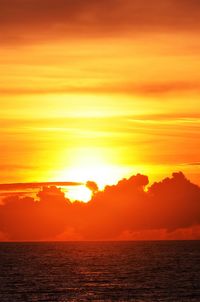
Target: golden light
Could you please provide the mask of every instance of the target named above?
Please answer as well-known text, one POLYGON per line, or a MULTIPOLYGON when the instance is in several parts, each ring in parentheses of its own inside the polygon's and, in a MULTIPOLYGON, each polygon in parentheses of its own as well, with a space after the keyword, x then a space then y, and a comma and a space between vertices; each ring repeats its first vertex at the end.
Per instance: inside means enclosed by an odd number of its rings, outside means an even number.
POLYGON ((86 202, 91 199, 91 191, 87 188, 84 185, 88 180, 96 182, 101 191, 106 185, 110 185, 115 183, 121 178, 131 173, 127 168, 111 164, 111 159, 109 158, 109 154, 105 152, 105 150, 98 148, 81 147, 76 149, 72 157, 72 163, 70 167, 66 167, 66 169, 56 172, 55 179, 53 180, 72 181, 84 183, 82 186, 78 186, 67 188, 66 196, 72 200, 78 200, 86 202))
POLYGON ((108 155, 100 148, 78 147, 72 153, 70 157, 71 165, 67 167, 63 170, 58 172, 55 179, 61 179, 85 183, 90 180, 97 182, 100 187, 102 187, 115 176, 108 163, 108 155))
POLYGON ((80 185, 82 186, 74 186, 68 187, 66 191, 65 192, 65 197, 70 199, 70 201, 78 201, 89 202, 87 201, 91 200, 92 194, 91 190, 90 190, 84 185, 80 185))

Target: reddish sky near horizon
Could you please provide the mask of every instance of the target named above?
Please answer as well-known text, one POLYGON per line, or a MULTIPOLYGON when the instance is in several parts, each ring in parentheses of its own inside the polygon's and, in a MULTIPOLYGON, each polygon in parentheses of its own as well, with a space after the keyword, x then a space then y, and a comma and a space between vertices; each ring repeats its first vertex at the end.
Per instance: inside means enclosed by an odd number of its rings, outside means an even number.
POLYGON ((96 181, 101 187, 138 172, 149 175, 151 181, 165 176, 174 171, 182 171, 195 182, 200 184, 199 174, 200 160, 199 156, 200 142, 199 138, 200 120, 200 84, 199 80, 200 68, 200 6, 199 1, 168 0, 164 1, 156 0, 149 1, 141 0, 73 0, 43 0, 0 0, 0 65, 1 139, 0 143, 1 153, 0 162, 1 176, 0 183, 12 182, 47 181, 86 181, 90 179, 96 181))

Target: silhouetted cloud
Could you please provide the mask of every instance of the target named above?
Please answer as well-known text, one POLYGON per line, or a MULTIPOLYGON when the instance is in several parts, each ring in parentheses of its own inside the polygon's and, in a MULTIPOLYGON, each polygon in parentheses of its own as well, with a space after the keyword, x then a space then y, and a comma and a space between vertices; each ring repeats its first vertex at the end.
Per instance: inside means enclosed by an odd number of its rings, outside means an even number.
POLYGON ((87 188, 91 190, 93 194, 97 193, 98 189, 99 191, 97 183, 93 181, 87 181, 86 186, 87 188))
POLYGON ((32 183, 14 183, 0 184, 0 191, 11 190, 27 189, 40 188, 46 186, 78 186, 83 184, 79 182, 34 182, 32 183))
POLYGON ((67 208, 69 204, 69 200, 64 197, 64 193, 57 187, 45 187, 38 193, 39 201, 33 199, 29 197, 21 198, 14 196, 4 199, 4 204, 0 206, 0 213, 1 229, 4 234, 9 238, 16 240, 40 240, 46 238, 50 236, 55 236, 60 233, 65 229, 65 221, 67 218, 67 208))
POLYGON ((86 204, 82 202, 77 202, 71 203, 69 199, 65 198, 64 193, 57 186, 45 187, 38 193, 38 200, 28 197, 11 196, 4 199, 4 203, 0 207, 0 232, 1 238, 7 238, 7 240, 104 240, 117 239, 121 240, 142 239, 196 239, 200 238, 200 187, 192 183, 180 172, 173 174, 171 178, 165 178, 161 182, 157 182, 147 188, 149 182, 148 177, 140 174, 133 176, 128 179, 123 179, 113 186, 106 186, 103 191, 97 191, 96 183, 88 182, 87 186, 94 190, 94 194, 90 202, 86 204))
POLYGON ((198 0, 194 1, 168 0, 163 1, 157 0, 148 1, 144 0, 139 0, 135 1, 129 0, 72 0, 56 0, 43 0, 42 2, 38 0, 31 0, 27 1, 21 0, 0 0, 0 24, 3 31, 1 35, 1 40, 5 42, 22 43, 29 41, 33 42, 42 37, 45 39, 65 38, 76 35, 80 36, 103 35, 109 35, 112 33, 136 32, 168 30, 199 30, 200 24, 200 5, 198 0))

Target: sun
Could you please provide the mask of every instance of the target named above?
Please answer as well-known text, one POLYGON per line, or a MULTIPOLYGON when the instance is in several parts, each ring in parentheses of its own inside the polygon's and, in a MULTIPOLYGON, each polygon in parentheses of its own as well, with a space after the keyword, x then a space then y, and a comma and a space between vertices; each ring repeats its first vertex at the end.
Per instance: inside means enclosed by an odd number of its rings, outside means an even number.
POLYGON ((60 178, 59 176, 60 179, 69 180, 82 183, 83 184, 79 186, 75 186, 67 187, 65 194, 66 197, 73 201, 77 200, 85 202, 87 202, 91 199, 92 195, 92 191, 87 188, 86 185, 87 181, 90 180, 96 182, 100 190, 102 190, 103 189, 105 185, 110 184, 114 182, 113 171, 111 167, 105 165, 105 166, 96 163, 95 166, 93 163, 91 166, 87 165, 75 166, 65 170, 66 171, 61 171, 60 178))
POLYGON ((96 182, 99 188, 99 190, 103 190, 106 185, 111 185, 117 183, 122 177, 125 173, 125 169, 117 167, 110 165, 102 165, 96 164, 91 166, 85 165, 79 166, 75 166, 60 172, 59 179, 68 181, 68 180, 82 183, 82 185, 78 186, 67 187, 65 194, 66 197, 73 201, 77 200, 87 202, 91 199, 92 195, 92 191, 87 188, 86 184, 88 180, 96 182))
POLYGON ((55 176, 55 180, 66 181, 70 181, 81 182, 83 185, 67 188, 65 195, 72 200, 78 200, 82 201, 87 202, 91 199, 92 193, 85 185, 88 180, 96 182, 101 191, 106 185, 110 185, 116 183, 119 179, 125 175, 125 168, 109 163, 112 162, 108 155, 104 153, 101 148, 78 148, 74 153, 71 159, 71 165, 62 170, 57 172, 55 176))
POLYGON ((83 182, 84 183, 90 180, 97 182, 101 189, 105 184, 112 182, 115 177, 115 173, 112 166, 109 162, 108 154, 105 153, 103 149, 99 148, 81 147, 75 149, 70 159, 70 165, 63 170, 59 172, 58 179, 67 179, 73 181, 83 182))
MULTIPOLYGON (((86 186, 87 181, 92 181, 96 182, 100 190, 104 189, 105 185, 113 184, 119 180, 122 175, 122 170, 121 172, 119 165, 118 167, 111 164, 111 160, 106 152, 102 148, 88 147, 80 147, 75 149, 70 159, 70 164, 64 169, 55 172, 55 177, 52 179, 58 181, 72 181, 79 182, 83 185, 64 188, 65 196, 73 201, 76 200, 87 202, 92 198, 92 192, 86 186)), ((62 166, 66 166, 65 165, 64 159, 62 166)))
POLYGON ((92 191, 88 189, 85 185, 81 185, 79 186, 75 186, 67 187, 64 193, 65 193, 65 197, 70 199, 71 202, 77 201, 81 201, 86 203, 91 200, 92 196, 92 191))

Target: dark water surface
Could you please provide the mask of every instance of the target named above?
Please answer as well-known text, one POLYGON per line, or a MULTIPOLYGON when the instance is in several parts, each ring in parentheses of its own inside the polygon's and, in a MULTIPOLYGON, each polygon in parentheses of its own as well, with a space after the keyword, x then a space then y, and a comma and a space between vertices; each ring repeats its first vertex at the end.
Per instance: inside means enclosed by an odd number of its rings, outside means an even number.
POLYGON ((31 301, 118 301, 157 302, 163 301, 178 302, 200 301, 200 241, 180 241, 166 242, 103 242, 93 243, 89 242, 65 243, 0 243, 0 302, 31 301))

